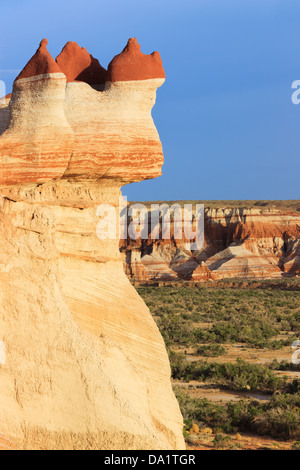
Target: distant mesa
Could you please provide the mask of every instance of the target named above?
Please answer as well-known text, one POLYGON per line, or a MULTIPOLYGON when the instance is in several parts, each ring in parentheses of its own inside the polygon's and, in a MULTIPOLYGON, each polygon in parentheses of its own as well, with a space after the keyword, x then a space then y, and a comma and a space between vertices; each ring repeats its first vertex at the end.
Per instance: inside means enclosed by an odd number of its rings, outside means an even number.
POLYGON ((16 79, 16 81, 22 79, 30 78, 35 76, 48 74, 55 73, 62 73, 58 65, 50 54, 47 49, 48 39, 43 39, 40 44, 36 52, 23 69, 16 79))
POLYGON ((140 50, 140 46, 138 43, 136 38, 130 38, 124 50, 111 61, 108 67, 108 80, 112 82, 123 81, 144 80, 148 79, 165 78, 165 74, 159 52, 154 52, 149 55, 143 54, 140 50))
POLYGON ((86 48, 82 48, 75 42, 69 41, 64 47, 56 59, 56 61, 60 69, 66 76, 67 82, 80 81, 85 82, 91 85, 97 85, 106 83, 107 71, 102 67, 97 59, 87 52, 86 48))

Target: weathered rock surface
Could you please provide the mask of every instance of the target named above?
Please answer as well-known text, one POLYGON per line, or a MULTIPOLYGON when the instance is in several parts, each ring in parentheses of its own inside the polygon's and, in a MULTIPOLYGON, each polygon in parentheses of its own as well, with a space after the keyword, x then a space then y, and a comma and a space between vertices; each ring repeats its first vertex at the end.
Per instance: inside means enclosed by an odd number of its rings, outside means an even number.
MULTIPOLYGON (((125 275, 117 239, 100 240, 95 233, 99 218, 95 213, 99 204, 110 204, 118 208, 121 184, 159 176, 163 159, 161 144, 151 116, 156 90, 164 81, 160 76, 149 79, 106 83, 104 91, 100 92, 83 82, 69 82, 46 50, 46 41, 42 41, 38 51, 15 82, 8 113, 5 107, 0 110, 1 135, 0 140, 0 212, 0 339, 6 345, 6 363, 0 366, 0 430, 6 437, 3 446, 10 440, 21 449, 184 449, 181 414, 170 384, 170 368, 164 343, 148 309, 125 275)), ((69 62, 66 53, 61 62, 69 62)), ((76 58, 80 48, 74 46, 76 58)))
POLYGON ((147 277, 153 280, 176 280, 177 278, 176 274, 168 265, 157 251, 149 255, 145 255, 141 258, 141 262, 145 269, 147 277))
POLYGON ((66 75, 67 82, 80 81, 97 86, 105 84, 107 77, 107 72, 93 56, 87 52, 86 48, 81 48, 77 43, 69 41, 64 47, 61 53, 57 56, 56 61, 60 69, 66 75))
POLYGON ((267 252, 265 257, 262 255, 257 255, 247 249, 242 245, 234 246, 236 245, 231 245, 227 249, 223 250, 207 260, 206 264, 212 273, 212 277, 214 280, 232 277, 245 278, 266 278, 281 277, 281 271, 277 265, 277 260, 275 256, 270 257, 267 252), (274 261, 272 265, 271 259, 274 261))
POLYGON ((143 54, 140 50, 140 46, 135 38, 130 38, 122 53, 114 57, 114 58, 110 63, 108 67, 108 80, 112 82, 124 81, 156 79, 158 78, 165 79, 165 74, 159 52, 156 51, 149 55, 143 54))
POLYGON ((287 251, 287 256, 283 258, 282 263, 284 272, 294 275, 299 275, 300 273, 300 239, 292 239, 288 241, 287 246, 286 253, 287 251))
POLYGON ((4 435, 0 433, 0 451, 6 450, 16 450, 13 443, 4 435))
MULTIPOLYGON (((252 208, 245 203, 245 207, 234 207, 234 201, 229 202, 231 207, 223 208, 220 200, 218 208, 210 206, 210 201, 205 202, 204 245, 201 250, 190 252, 186 245, 187 240, 174 238, 174 222, 171 218, 170 239, 164 239, 152 240, 150 234, 147 240, 125 240, 120 243, 121 251, 128 254, 134 249, 136 253, 135 272, 139 269, 137 258, 139 253, 141 264, 147 255, 147 275, 140 279, 131 270, 130 257, 126 257, 126 271, 128 275, 137 280, 150 281, 155 280, 155 270, 161 274, 162 266, 157 270, 157 260, 150 261, 159 249, 160 257, 164 259, 164 270, 166 274, 169 268, 177 274, 177 279, 189 280, 197 282, 237 277, 254 278, 274 278, 286 275, 298 275, 300 271, 300 225, 299 204, 290 208, 287 200, 286 207, 270 202, 267 207, 262 203, 253 201, 252 208)), ((149 235, 151 231, 149 226, 149 235)))

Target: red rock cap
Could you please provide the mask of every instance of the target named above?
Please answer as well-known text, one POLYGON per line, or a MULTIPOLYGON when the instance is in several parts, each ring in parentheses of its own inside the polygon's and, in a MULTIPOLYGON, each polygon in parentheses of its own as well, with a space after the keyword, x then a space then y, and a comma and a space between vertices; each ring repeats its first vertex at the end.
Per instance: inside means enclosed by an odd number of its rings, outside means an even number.
POLYGON ((140 46, 138 43, 136 38, 130 38, 124 50, 118 55, 113 58, 108 67, 108 80, 112 82, 123 81, 142 80, 160 78, 165 78, 165 74, 159 52, 154 52, 149 55, 143 54, 140 50, 140 46))
POLYGON ((62 73, 59 67, 47 49, 48 40, 44 38, 41 42, 39 47, 33 57, 29 61, 23 69, 16 79, 16 81, 20 79, 29 78, 40 75, 55 73, 62 73))
POLYGON ((82 48, 75 42, 69 41, 64 47, 56 59, 56 61, 60 68, 67 77, 67 82, 82 81, 92 85, 104 84, 106 80, 107 72, 93 56, 87 52, 86 48, 82 48))

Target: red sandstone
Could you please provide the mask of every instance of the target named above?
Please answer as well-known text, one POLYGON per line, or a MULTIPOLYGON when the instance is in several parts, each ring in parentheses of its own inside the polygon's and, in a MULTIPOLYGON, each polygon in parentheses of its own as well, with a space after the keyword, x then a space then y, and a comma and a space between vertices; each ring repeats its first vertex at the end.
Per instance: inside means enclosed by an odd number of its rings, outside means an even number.
POLYGON ((48 40, 44 38, 41 42, 39 47, 33 57, 29 61, 21 72, 16 79, 16 80, 34 77, 35 76, 53 73, 62 73, 61 70, 47 49, 48 40))
POLYGON ((124 50, 111 61, 108 67, 108 80, 112 82, 123 81, 142 80, 160 78, 165 78, 165 74, 159 52, 156 51, 149 55, 143 54, 140 50, 140 46, 138 43, 136 38, 130 38, 124 50))
MULTIPOLYGON (((159 176, 163 162, 162 146, 151 116, 151 110, 155 101, 156 89, 163 84, 164 79, 148 80, 146 86, 137 86, 138 93, 131 93, 136 84, 129 83, 129 87, 121 81, 118 87, 109 87, 97 96, 82 83, 77 86, 66 87, 66 81, 71 82, 75 80, 97 86, 98 90, 103 90, 107 72, 86 50, 73 42, 67 42, 56 62, 47 50, 48 41, 44 38, 39 48, 15 81, 12 101, 9 110, 2 107, 0 152, 1 156, 0 183, 6 185, 45 182, 55 178, 72 178, 78 180, 106 178, 115 179, 121 182, 134 182, 159 176)), ((119 71, 118 63, 132 57, 132 62, 127 63, 128 75, 132 72, 131 64, 145 66, 144 74, 141 79, 148 78, 151 73, 155 78, 164 75, 159 55, 159 62, 155 53, 149 56, 142 54, 136 40, 132 38, 122 54, 113 69, 119 71)))
POLYGON ((67 82, 80 81, 93 85, 104 84, 106 80, 107 72, 93 56, 87 52, 86 48, 82 48, 75 42, 69 41, 64 47, 61 53, 57 56, 56 61, 60 68, 67 78, 67 82))

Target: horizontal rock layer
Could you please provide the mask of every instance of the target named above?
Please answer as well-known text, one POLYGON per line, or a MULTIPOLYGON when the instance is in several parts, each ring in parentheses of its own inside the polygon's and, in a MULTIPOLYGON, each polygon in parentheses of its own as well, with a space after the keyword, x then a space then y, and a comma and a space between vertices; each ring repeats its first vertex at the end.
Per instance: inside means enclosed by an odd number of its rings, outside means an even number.
MULTIPOLYGON (((298 210, 285 208, 268 207, 267 209, 257 203, 251 208, 243 207, 233 208, 210 208, 208 201, 205 210, 204 237, 204 245, 202 249, 197 251, 190 251, 188 242, 182 234, 182 241, 174 236, 174 222, 171 218, 169 239, 152 240, 150 234, 147 240, 136 239, 121 240, 120 245, 124 258, 126 272, 129 276, 138 281, 149 281, 183 279, 197 282, 237 277, 244 278, 272 278, 287 275, 298 275, 300 271, 300 216, 298 210)), ((151 229, 149 224, 149 235, 151 229)))
POLYGON ((117 180, 121 183, 135 182, 159 176, 163 162, 162 146, 150 112, 156 100, 156 90, 164 83, 164 73, 158 52, 149 56, 142 53, 135 39, 131 39, 122 53, 111 62, 109 75, 100 65, 84 48, 80 48, 76 43, 68 42, 55 62, 47 50, 47 40, 42 41, 37 51, 24 68, 15 81, 11 98, 0 109, 0 185, 7 186, 14 184, 40 183, 62 178, 77 181, 90 180, 97 181, 102 178, 117 180))
MULTIPOLYGON (((118 238, 101 240, 97 235, 97 226, 102 218, 96 214, 99 204, 110 204, 118 210, 121 184, 159 176, 163 160, 162 146, 151 116, 157 89, 165 80, 152 68, 152 77, 136 76, 119 81, 106 80, 106 72, 93 57, 73 43, 68 43, 55 62, 47 50, 47 41, 43 39, 38 50, 15 81, 12 95, 0 107, 0 341, 5 344, 6 360, 0 367, 0 448, 15 447, 19 449, 138 449, 184 449, 182 416, 171 386, 171 372, 165 345, 150 312, 125 275, 118 245, 118 238)), ((130 58, 140 63, 142 55, 138 48, 130 52, 130 58)), ((120 59, 112 68, 117 77, 120 59)))

